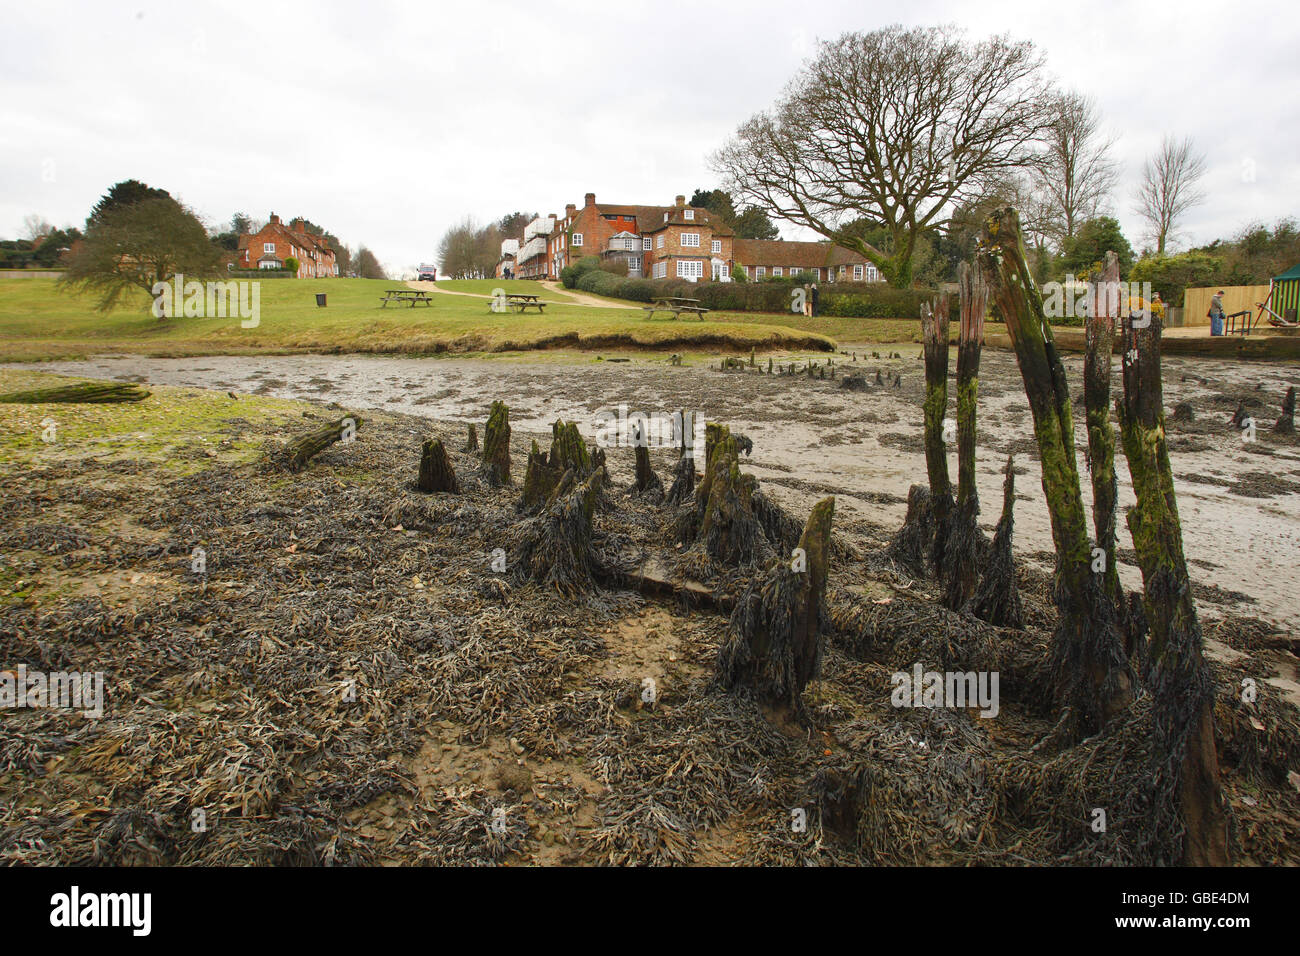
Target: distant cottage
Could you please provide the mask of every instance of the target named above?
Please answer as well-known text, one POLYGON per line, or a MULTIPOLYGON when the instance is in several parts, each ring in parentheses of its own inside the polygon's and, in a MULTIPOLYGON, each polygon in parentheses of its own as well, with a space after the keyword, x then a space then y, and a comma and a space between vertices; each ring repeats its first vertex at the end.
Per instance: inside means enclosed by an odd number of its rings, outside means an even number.
POLYGON ((583 209, 567 204, 564 216, 540 216, 527 225, 521 245, 512 240, 508 251, 504 242, 498 276, 508 267, 519 278, 556 278, 562 269, 587 256, 626 262, 629 277, 731 281, 733 268, 739 266, 751 281, 805 273, 819 281, 881 281, 878 269, 859 254, 827 242, 794 242, 738 239, 717 215, 706 209, 687 205, 684 196, 677 196, 672 206, 597 204, 594 192, 586 194, 583 209))
POLYGON ((272 213, 267 224, 258 233, 241 235, 238 246, 237 267, 241 269, 284 269, 289 257, 298 261, 297 278, 335 277, 339 274, 335 256, 324 237, 307 231, 304 220, 295 217, 287 228, 282 223, 280 217, 272 213))

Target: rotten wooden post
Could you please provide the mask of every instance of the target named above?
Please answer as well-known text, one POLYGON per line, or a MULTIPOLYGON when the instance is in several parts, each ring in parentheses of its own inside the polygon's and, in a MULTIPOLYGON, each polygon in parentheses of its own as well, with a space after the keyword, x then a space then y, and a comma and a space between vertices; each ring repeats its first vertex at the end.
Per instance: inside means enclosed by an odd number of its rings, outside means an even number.
POLYGON ((1096 546, 1101 549, 1103 589, 1114 605, 1125 634, 1125 650, 1130 656, 1134 651, 1128 636, 1132 629, 1124 625, 1126 605, 1116 562, 1116 512, 1118 493, 1115 466, 1115 432, 1110 420, 1111 362, 1120 303, 1119 262, 1115 252, 1107 252, 1100 280, 1089 283, 1087 299, 1086 348, 1084 363, 1084 398, 1086 413, 1089 467, 1093 494, 1093 518, 1096 546))
POLYGON ((1015 487, 1014 456, 1009 454, 1005 469, 1002 512, 984 562, 984 571, 974 597, 968 607, 972 614, 984 621, 999 626, 1019 628, 1023 626, 1023 615, 1015 575, 1014 557, 1012 548, 1015 487))
POLYGON ((958 482, 957 498, 946 548, 944 570, 946 606, 955 610, 964 607, 974 595, 978 582, 977 561, 983 542, 978 523, 979 505, 975 474, 978 377, 988 290, 981 273, 962 262, 959 271, 959 335, 957 373, 957 412, 958 482))
POLYGON ((511 484, 509 443, 511 431, 508 418, 508 409, 503 401, 495 401, 492 405, 484 432, 483 447, 483 474, 491 485, 506 485, 511 484))
POLYGON ((835 498, 827 497, 814 506, 795 550, 753 579, 740 598, 729 622, 729 637, 719 651, 718 672, 721 683, 730 690, 742 686, 754 690, 760 698, 787 713, 803 715, 802 691, 816 674, 823 653, 819 625, 825 594, 835 498))
POLYGON ((942 567, 944 553, 951 524, 953 502, 946 447, 943 437, 943 426, 947 403, 947 377, 949 361, 949 312, 947 295, 940 295, 934 304, 923 304, 921 318, 926 385, 926 395, 924 403, 924 444, 931 505, 935 528, 930 548, 931 561, 936 570, 942 567))
POLYGON ((454 468, 441 440, 437 439, 428 439, 423 444, 416 489, 426 493, 441 492, 459 493, 460 489, 454 468))
POLYGON ((1074 735, 1092 734, 1133 700, 1133 677, 1116 623, 1115 609, 1092 570, 1091 543, 1077 468, 1071 402, 1063 364, 1025 257, 1017 212, 1012 207, 994 211, 985 222, 977 256, 992 298, 999 308, 1016 354, 1032 416, 1042 472, 1042 482, 1057 557, 1054 596, 1060 618, 1052 639, 1050 669, 1054 692, 1065 712, 1064 730, 1074 735))
POLYGON ((1295 434, 1296 389, 1293 385, 1287 390, 1282 406, 1282 415, 1274 425, 1274 432, 1278 434, 1295 434))
POLYGON ((466 448, 464 450, 467 452, 474 452, 479 450, 479 442, 476 427, 474 423, 469 423, 468 427, 466 448))
POLYGON ((1125 319, 1126 339, 1133 343, 1123 357, 1124 398, 1116 402, 1121 434, 1137 503, 1126 514, 1144 584, 1143 606, 1149 631, 1150 684, 1153 696, 1155 795, 1153 829, 1164 833, 1180 824, 1185 829, 1183 864, 1220 866, 1230 863, 1227 815, 1219 785, 1213 714, 1214 687, 1203 654, 1203 644, 1184 555, 1182 534, 1164 425, 1160 351, 1161 317, 1142 316, 1150 322, 1145 328, 1135 327, 1131 317, 1125 319))

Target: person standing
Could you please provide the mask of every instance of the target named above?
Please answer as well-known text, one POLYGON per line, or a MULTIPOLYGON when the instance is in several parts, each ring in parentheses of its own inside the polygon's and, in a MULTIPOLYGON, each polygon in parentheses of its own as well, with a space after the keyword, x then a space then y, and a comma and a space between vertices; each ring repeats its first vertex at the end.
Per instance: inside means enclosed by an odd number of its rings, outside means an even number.
POLYGON ((1207 314, 1210 319, 1212 336, 1222 336, 1224 332, 1224 313, 1222 297, 1226 294, 1221 288, 1211 299, 1207 314))
POLYGON ((815 317, 820 314, 819 303, 819 286, 815 281, 811 286, 811 291, 809 299, 809 317, 815 317))

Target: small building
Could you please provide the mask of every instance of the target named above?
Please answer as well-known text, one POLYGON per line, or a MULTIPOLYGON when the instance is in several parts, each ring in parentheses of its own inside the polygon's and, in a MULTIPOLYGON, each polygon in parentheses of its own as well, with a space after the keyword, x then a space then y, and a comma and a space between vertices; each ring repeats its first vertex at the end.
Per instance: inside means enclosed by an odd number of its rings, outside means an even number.
POLYGON ((1300 263, 1271 279, 1268 306, 1276 315, 1286 322, 1295 323, 1300 312, 1300 263))
POLYGON ((271 213, 267 224, 256 233, 240 235, 235 266, 241 269, 283 269, 290 257, 298 261, 297 278, 334 277, 338 275, 336 256, 324 237, 307 230, 304 220, 296 217, 287 228, 276 214, 271 213))

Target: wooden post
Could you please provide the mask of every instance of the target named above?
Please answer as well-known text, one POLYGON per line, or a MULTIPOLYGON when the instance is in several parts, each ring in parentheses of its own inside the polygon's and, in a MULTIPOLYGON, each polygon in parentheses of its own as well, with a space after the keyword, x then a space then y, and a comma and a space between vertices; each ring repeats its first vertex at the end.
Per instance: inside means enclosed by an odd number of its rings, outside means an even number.
POLYGON ((985 223, 977 257, 992 297, 1002 315, 1021 371, 1039 449, 1042 481, 1057 557, 1055 597, 1060 619, 1053 636, 1050 665, 1056 696, 1070 718, 1068 729, 1081 734, 1094 733, 1132 700, 1133 679, 1115 621, 1115 611, 1091 571, 1091 544, 1077 469, 1071 403, 1063 365, 1025 256, 1017 212, 1007 207, 992 213, 985 223))
POLYGON ((761 575, 755 577, 741 597, 730 619, 729 638, 719 651, 718 672, 722 683, 729 689, 744 686, 755 690, 761 698, 787 712, 802 713, 802 691, 817 672, 822 654, 819 621, 825 592, 835 498, 828 497, 814 505, 794 553, 783 557, 761 575))
POLYGON ((1155 831, 1166 832, 1180 820, 1185 829, 1184 864, 1221 866, 1230 863, 1227 818, 1219 786, 1213 715, 1213 686, 1202 652, 1202 640, 1186 564, 1164 424, 1160 354, 1161 318, 1153 315, 1147 328, 1134 328, 1131 317, 1125 319, 1126 341, 1131 334, 1133 346, 1123 357, 1124 397, 1117 405, 1123 444, 1138 504, 1126 514, 1144 584, 1144 608, 1148 626, 1155 743, 1153 776, 1158 789, 1153 803, 1155 831))
POLYGON ((1012 548, 1015 489, 1014 457, 1009 455, 1005 469, 1002 512, 986 557, 984 571, 977 590, 969 606, 970 613, 993 625, 1018 628, 1023 626, 1023 616, 1015 576, 1014 556, 1012 548))
MULTIPOLYGON (((1115 467, 1115 432, 1110 420, 1111 409, 1110 400, 1111 362, 1119 303, 1119 262, 1115 252, 1107 252, 1100 282, 1089 282, 1084 369, 1084 389, 1088 442, 1088 457, 1093 493, 1093 518, 1096 546, 1102 550, 1104 565, 1102 573, 1103 589, 1110 598, 1122 622, 1127 610, 1116 562, 1116 509, 1118 494, 1115 467)), ((1134 652, 1126 633, 1126 652, 1130 655, 1134 652)))
POLYGON ((975 475, 976 441, 976 420, 979 367, 988 290, 980 273, 963 262, 959 270, 960 307, 957 377, 957 406, 958 486, 956 505, 945 555, 944 577, 946 606, 953 609, 963 608, 974 595, 978 583, 977 564, 979 551, 983 542, 977 519, 980 512, 975 475))
POLYGON ((507 485, 511 483, 509 443, 511 431, 508 419, 508 409, 504 402, 495 401, 491 407, 488 421, 485 427, 483 443, 483 473, 491 485, 507 485))
POLYGON ((417 490, 427 493, 440 492, 459 493, 460 487, 452 464, 441 440, 431 439, 423 443, 422 452, 417 483, 417 490))
MULTIPOLYGON (((934 304, 922 304, 921 317, 926 384, 926 395, 924 405, 924 442, 931 504, 936 529, 931 544, 931 560, 936 569, 941 568, 950 526, 953 503, 946 448, 943 438, 943 425, 947 404, 947 374, 949 362, 949 313, 947 295, 941 295, 934 304)), ((877 371, 877 384, 883 384, 877 371)))
POLYGON ((468 423, 467 442, 465 449, 466 452, 474 452, 479 450, 479 442, 476 427, 474 423, 468 423))
POLYGON ((1287 390, 1282 406, 1282 415, 1274 425, 1274 432, 1280 434, 1295 434, 1296 389, 1293 385, 1287 390))

